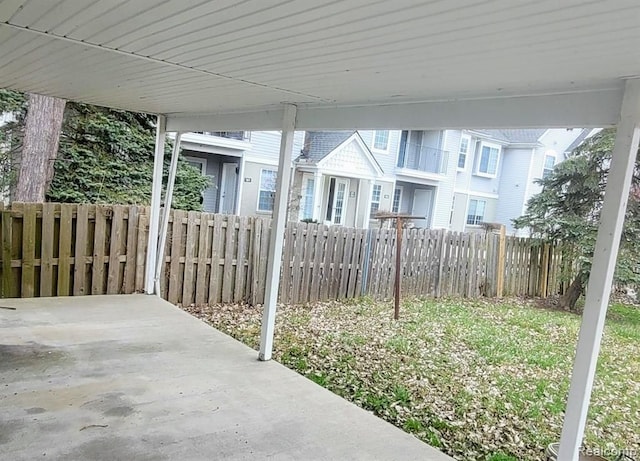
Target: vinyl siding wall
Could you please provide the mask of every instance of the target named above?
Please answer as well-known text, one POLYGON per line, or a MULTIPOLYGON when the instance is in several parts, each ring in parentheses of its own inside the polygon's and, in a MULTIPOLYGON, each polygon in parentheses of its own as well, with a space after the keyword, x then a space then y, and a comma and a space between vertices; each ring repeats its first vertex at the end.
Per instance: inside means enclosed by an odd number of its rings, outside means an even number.
POLYGON ((504 150, 502 171, 500 185, 500 194, 496 213, 495 217, 495 221, 505 225, 507 233, 511 234, 515 233, 511 220, 521 215, 524 209, 526 200, 525 196, 527 192, 530 171, 535 164, 531 161, 536 159, 534 153, 540 149, 528 148, 520 148, 518 149, 508 149, 504 150))

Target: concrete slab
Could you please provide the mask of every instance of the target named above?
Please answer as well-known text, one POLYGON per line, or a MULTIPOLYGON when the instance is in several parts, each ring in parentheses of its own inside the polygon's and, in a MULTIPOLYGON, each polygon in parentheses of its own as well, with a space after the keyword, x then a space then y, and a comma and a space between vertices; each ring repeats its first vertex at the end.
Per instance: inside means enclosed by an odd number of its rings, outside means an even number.
POLYGON ((415 459, 441 461, 453 459, 275 362, 258 362, 256 352, 156 297, 140 295, 1 300, 0 305, 17 309, 0 309, 0 459, 14 460, 55 459, 66 460, 161 460, 264 459, 415 459))

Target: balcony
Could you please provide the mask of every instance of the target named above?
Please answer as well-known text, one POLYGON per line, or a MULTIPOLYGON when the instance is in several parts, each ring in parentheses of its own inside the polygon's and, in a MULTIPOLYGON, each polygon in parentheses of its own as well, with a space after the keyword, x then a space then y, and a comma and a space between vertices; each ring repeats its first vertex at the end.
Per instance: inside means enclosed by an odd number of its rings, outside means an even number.
POLYGON ((411 170, 432 175, 444 176, 447 172, 447 168, 449 153, 443 150, 410 143, 404 143, 401 147, 399 154, 397 168, 402 169, 411 170))

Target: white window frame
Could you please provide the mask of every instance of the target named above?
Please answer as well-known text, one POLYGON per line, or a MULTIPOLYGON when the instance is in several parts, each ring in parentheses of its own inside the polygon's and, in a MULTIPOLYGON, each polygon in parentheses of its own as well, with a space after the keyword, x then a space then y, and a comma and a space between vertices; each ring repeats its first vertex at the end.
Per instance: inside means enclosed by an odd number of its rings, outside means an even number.
POLYGON ((184 159, 189 162, 202 164, 202 168, 201 173, 203 176, 207 176, 207 159, 198 157, 185 156, 184 159))
POLYGON ((483 200, 478 198, 469 198, 467 205, 465 220, 465 226, 479 226, 485 221, 487 206, 487 200, 483 200), (469 223, 469 219, 471 208, 471 204, 474 200, 476 203, 476 214, 474 214, 474 217, 478 217, 477 210, 477 206, 479 203, 483 203, 483 212, 481 216, 481 220, 478 222, 469 223))
POLYGON ((477 154, 477 159, 475 167, 475 175, 490 178, 496 178, 500 167, 501 155, 502 150, 502 146, 498 144, 489 143, 482 141, 477 154), (485 147, 497 150, 497 155, 495 173, 481 172, 480 168, 483 150, 485 147))
POLYGON ((465 171, 469 162, 469 155, 471 147, 471 136, 467 135, 461 135, 460 145, 458 150, 457 169, 459 171, 465 171), (464 167, 459 167, 459 160, 461 155, 464 155, 465 159, 464 167), (462 144, 463 140, 467 140, 467 148, 466 152, 462 152, 462 144))
POLYGON ((553 171, 557 163, 557 156, 555 152, 545 152, 542 168, 542 173, 541 178, 544 179, 545 177, 545 172, 548 171, 550 175, 553 171), (553 158, 554 162, 553 166, 551 168, 547 168, 546 166, 546 162, 547 158, 553 158))
MULTIPOLYGON (((262 178, 263 172, 267 172, 266 171, 275 173, 276 180, 276 184, 273 191, 269 190, 268 192, 275 194, 277 185, 277 170, 268 168, 260 168, 260 175, 259 179, 257 199, 256 208, 257 212, 262 213, 272 213, 274 209, 266 210, 260 209, 260 192, 268 190, 262 188, 262 178)), ((275 195, 274 200, 275 202, 275 195)))
POLYGON ((369 212, 370 216, 376 213, 380 210, 380 205, 382 197, 382 185, 380 184, 375 184, 372 186, 371 193, 371 199, 370 203, 369 212), (376 193, 376 188, 379 188, 378 201, 374 200, 374 197, 376 193), (377 209, 373 212, 373 207, 374 203, 378 205, 377 209))
POLYGON ((372 147, 372 151, 378 152, 381 153, 388 153, 389 151, 390 137, 390 131, 388 130, 375 130, 373 132, 372 147), (376 147, 376 141, 377 133, 379 133, 380 132, 386 132, 387 134, 387 140, 385 148, 380 148, 376 147))
POLYGON ((300 193, 301 198, 300 200, 299 219, 313 219, 314 214, 315 200, 315 192, 316 186, 315 181, 318 179, 312 174, 303 174, 302 179, 302 185, 300 193), (305 216, 305 210, 306 200, 310 197, 311 199, 311 212, 310 216, 305 216), (313 186, 309 189, 309 181, 313 181, 313 186))
POLYGON ((399 186, 397 184, 394 188, 394 191, 392 201, 392 212, 397 213, 399 213, 401 208, 403 195, 403 186, 399 186), (395 194, 398 189, 400 192, 398 199, 398 206, 397 210, 394 210, 395 204, 395 194))

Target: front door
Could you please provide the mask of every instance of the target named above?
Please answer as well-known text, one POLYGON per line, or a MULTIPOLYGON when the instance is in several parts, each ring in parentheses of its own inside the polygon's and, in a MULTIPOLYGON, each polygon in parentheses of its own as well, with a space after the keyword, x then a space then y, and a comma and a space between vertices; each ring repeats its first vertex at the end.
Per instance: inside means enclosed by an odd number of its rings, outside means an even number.
POLYGON ((349 184, 349 180, 342 178, 330 178, 328 199, 327 204, 326 222, 329 224, 342 225, 345 221, 349 184))
POLYGON ((222 170, 220 190, 220 198, 218 210, 219 213, 230 214, 235 214, 235 208, 238 174, 238 163, 223 163, 222 170))
POLYGON ((414 189, 414 195, 412 212, 412 216, 420 217, 424 216, 424 219, 414 219, 414 222, 417 227, 430 227, 431 218, 430 220, 433 200, 433 189, 414 189))

